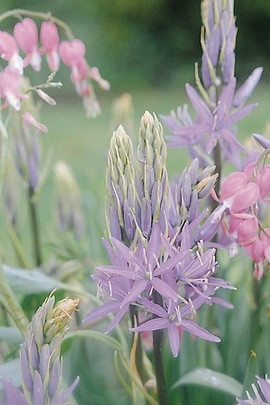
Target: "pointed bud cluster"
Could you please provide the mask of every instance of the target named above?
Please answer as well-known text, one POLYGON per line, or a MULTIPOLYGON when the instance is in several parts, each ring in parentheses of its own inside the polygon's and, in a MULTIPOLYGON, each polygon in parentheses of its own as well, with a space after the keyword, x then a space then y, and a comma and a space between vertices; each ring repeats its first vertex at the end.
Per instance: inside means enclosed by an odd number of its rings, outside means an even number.
POLYGON ((83 235, 84 229, 84 222, 81 207, 81 201, 80 190, 75 177, 65 162, 61 161, 56 163, 54 171, 55 176, 56 194, 57 225, 60 232, 70 231, 74 234, 75 238, 79 238, 83 235))
POLYGON ((234 5, 234 0, 203 0, 201 9, 203 25, 201 42, 203 51, 202 60, 202 71, 203 83, 206 88, 208 88, 212 85, 217 86, 222 83, 227 84, 234 75, 235 57, 235 46, 237 30, 235 24, 235 19, 233 11, 234 5))
POLYGON ((137 203, 135 185, 135 178, 134 157, 133 146, 131 140, 121 125, 112 135, 108 157, 107 176, 106 174, 108 196, 107 205, 107 222, 110 235, 119 240, 125 240, 127 244, 131 243, 134 238, 136 229, 135 220, 135 213, 137 210, 137 203))
POLYGON ((59 302, 54 306, 55 302, 55 298, 51 295, 37 311, 33 317, 26 334, 25 342, 22 346, 20 355, 21 363, 23 393, 15 387, 8 381, 4 382, 4 387, 8 405, 48 405, 55 404, 64 405, 78 382, 78 377, 69 388, 63 390, 62 383, 62 361, 60 356, 61 340, 67 328, 68 323, 72 315, 78 304, 78 299, 71 299, 67 298, 59 302))
POLYGON ((199 216, 199 205, 200 201, 208 196, 214 188, 218 174, 213 174, 216 166, 209 166, 202 171, 199 171, 199 160, 194 158, 189 168, 184 169, 181 176, 176 181, 172 190, 172 196, 173 204, 170 213, 170 222, 173 227, 178 226, 184 221, 192 222, 194 220, 199 216))
POLYGON ((169 204, 169 187, 166 167, 167 151, 167 147, 163 137, 163 129, 155 114, 152 115, 146 111, 141 120, 139 135, 139 140, 137 154, 137 158, 139 162, 138 196, 140 202, 141 212, 141 230, 143 235, 147 238, 149 237, 154 221, 160 220, 161 225, 165 220, 164 216, 168 214, 169 204))

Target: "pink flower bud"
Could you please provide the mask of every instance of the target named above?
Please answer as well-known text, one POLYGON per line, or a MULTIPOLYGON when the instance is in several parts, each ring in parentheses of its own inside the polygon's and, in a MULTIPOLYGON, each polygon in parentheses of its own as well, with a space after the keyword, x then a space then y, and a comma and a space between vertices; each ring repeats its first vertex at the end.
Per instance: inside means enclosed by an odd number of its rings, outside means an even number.
POLYGON ((68 67, 72 67, 77 65, 84 59, 85 53, 85 47, 84 43, 80 40, 79 39, 75 39, 71 41, 64 41, 60 43, 59 49, 59 53, 62 60, 68 67))
POLYGON ((49 21, 47 22, 43 22, 41 26, 40 37, 41 43, 43 47, 41 51, 46 54, 46 58, 51 71, 58 71, 60 62, 60 57, 58 53, 59 41, 59 36, 58 31, 56 26, 53 22, 49 21))
POLYGON ((24 61, 25 67, 30 63, 34 70, 39 71, 41 66, 41 58, 38 49, 38 30, 36 25, 34 21, 30 18, 26 18, 14 26, 14 36, 20 48, 26 53, 26 57, 24 61))
POLYGON ((22 117, 24 122, 29 125, 32 125, 42 132, 45 133, 49 132, 48 131, 47 127, 43 124, 38 122, 32 115, 30 112, 25 112, 22 117))

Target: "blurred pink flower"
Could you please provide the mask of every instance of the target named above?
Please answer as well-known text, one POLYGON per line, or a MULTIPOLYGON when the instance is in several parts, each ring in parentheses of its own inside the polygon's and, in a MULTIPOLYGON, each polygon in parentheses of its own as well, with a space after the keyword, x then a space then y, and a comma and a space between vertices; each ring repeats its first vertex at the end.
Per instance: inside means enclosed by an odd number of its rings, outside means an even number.
POLYGON ((47 133, 48 131, 47 127, 44 124, 40 123, 34 118, 30 112, 25 112, 22 117, 24 122, 29 125, 32 125, 39 130, 44 133, 47 133))
POLYGON ((53 22, 49 21, 47 22, 43 22, 41 26, 40 35, 40 40, 43 47, 40 52, 46 54, 46 58, 51 71, 58 71, 60 62, 60 57, 58 52, 59 42, 59 37, 58 30, 56 26, 53 22))
POLYGON ((246 219, 238 218, 232 215, 230 216, 229 233, 232 235, 243 245, 248 245, 254 242, 257 236, 258 228, 259 230, 258 221, 255 215, 251 215, 251 217, 246 219))
POLYGON ((11 105, 16 111, 20 111, 20 100, 28 97, 29 96, 20 93, 21 77, 18 71, 13 69, 8 65, 0 74, 0 95, 6 102, 2 105, 2 109, 8 107, 6 106, 11 105))
POLYGON ((68 67, 73 67, 77 65, 83 60, 84 60, 85 52, 85 47, 84 43, 80 40, 79 39, 75 39, 71 41, 62 41, 60 44, 59 49, 59 53, 62 60, 68 67))
POLYGON ((270 228, 265 228, 257 237, 253 243, 245 247, 246 252, 249 257, 255 262, 254 267, 254 277, 259 280, 262 277, 263 273, 263 262, 266 258, 269 262, 270 260, 270 228))
POLYGON ((19 54, 19 49, 15 40, 13 36, 7 32, 3 31, 0 31, 0 48, 1 58, 5 60, 10 62, 9 65, 15 69, 22 75, 23 73, 23 61, 20 55, 19 54))
POLYGON ((35 71, 39 71, 41 67, 41 57, 39 53, 38 46, 38 30, 36 25, 34 21, 30 18, 26 18, 14 26, 14 36, 20 48, 26 53, 26 57, 24 60, 24 66, 31 65, 35 71))

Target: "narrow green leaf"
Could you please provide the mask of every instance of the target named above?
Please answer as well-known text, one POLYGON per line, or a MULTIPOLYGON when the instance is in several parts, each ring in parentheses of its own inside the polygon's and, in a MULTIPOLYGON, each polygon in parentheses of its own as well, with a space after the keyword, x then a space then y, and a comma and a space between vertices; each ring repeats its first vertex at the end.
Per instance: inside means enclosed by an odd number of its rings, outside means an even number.
POLYGON ((14 327, 10 327, 0 326, 0 340, 6 341, 8 343, 18 345, 22 343, 23 342, 23 338, 18 328, 14 327))
POLYGON ((55 289, 61 289, 73 292, 76 294, 86 296, 96 303, 98 301, 95 296, 81 289, 60 281, 49 276, 37 269, 31 270, 10 267, 6 265, 3 265, 4 272, 7 279, 14 293, 20 295, 25 295, 38 293, 45 292, 50 292, 55 289))
POLYGON ((251 387, 251 383, 252 384, 256 381, 255 376, 259 374, 258 361, 256 353, 252 350, 248 361, 245 374, 243 387, 241 399, 245 396, 246 391, 250 391, 251 387))
POLYGON ((233 378, 226 375, 222 373, 218 372, 205 368, 196 368, 182 377, 181 377, 179 381, 175 383, 171 389, 173 390, 182 385, 194 384, 203 386, 222 391, 237 397, 241 396, 243 387, 240 383, 233 378))
POLYGON ((1 365, 0 366, 0 388, 2 388, 2 380, 8 380, 12 381, 13 384, 18 387, 21 385, 21 375, 20 362, 19 358, 12 360, 1 365))

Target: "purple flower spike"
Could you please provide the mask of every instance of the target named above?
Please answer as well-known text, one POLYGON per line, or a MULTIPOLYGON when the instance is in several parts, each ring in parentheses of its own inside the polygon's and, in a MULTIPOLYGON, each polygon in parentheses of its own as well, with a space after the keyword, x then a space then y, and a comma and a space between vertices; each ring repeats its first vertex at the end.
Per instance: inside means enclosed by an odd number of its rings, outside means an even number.
POLYGON ((26 333, 25 341, 21 348, 20 356, 21 360, 22 383, 24 394, 7 381, 3 382, 5 394, 7 399, 7 405, 26 405, 30 403, 34 405, 51 404, 64 405, 71 394, 78 381, 78 378, 64 394, 60 387, 62 382, 62 370, 60 354, 61 342, 63 336, 67 328, 67 324, 71 316, 78 304, 78 299, 73 300, 68 298, 61 301, 54 306, 55 298, 51 295, 37 311, 33 317, 26 333))

